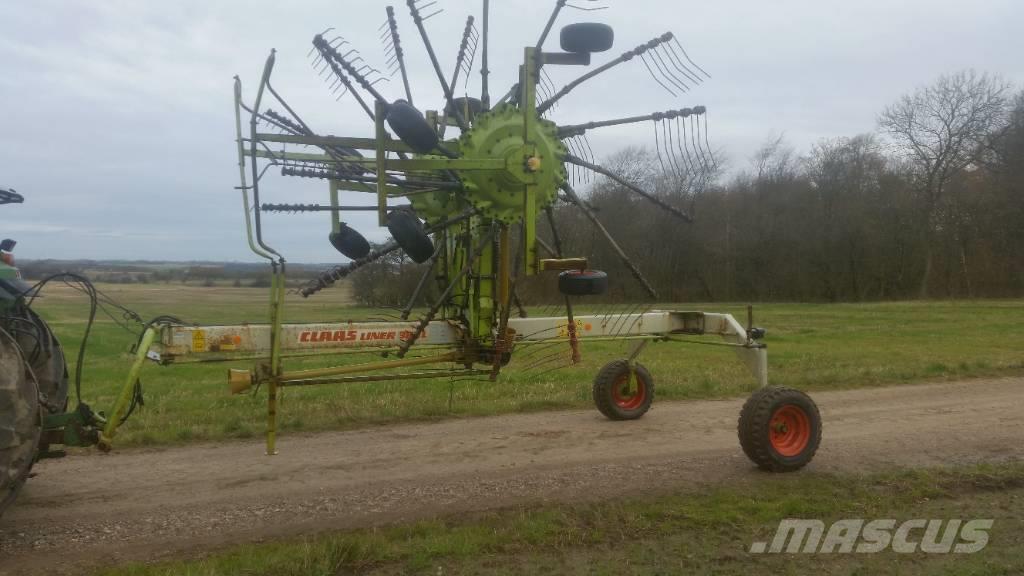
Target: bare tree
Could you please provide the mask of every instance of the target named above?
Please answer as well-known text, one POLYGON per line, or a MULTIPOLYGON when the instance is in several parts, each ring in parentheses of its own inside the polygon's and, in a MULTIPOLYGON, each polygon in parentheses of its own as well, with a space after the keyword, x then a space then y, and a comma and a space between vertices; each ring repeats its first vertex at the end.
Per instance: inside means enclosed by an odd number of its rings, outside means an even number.
MULTIPOLYGON (((923 232, 924 256, 919 297, 927 297, 932 272, 933 252, 933 232, 940 227, 940 204, 947 186, 959 173, 975 164, 987 146, 988 139, 1005 123, 1009 85, 999 77, 968 70, 940 77, 935 83, 904 96, 880 115, 878 123, 910 161, 921 202, 921 216, 924 220, 923 232)), ((967 263, 963 258, 963 273, 967 275, 967 263)))

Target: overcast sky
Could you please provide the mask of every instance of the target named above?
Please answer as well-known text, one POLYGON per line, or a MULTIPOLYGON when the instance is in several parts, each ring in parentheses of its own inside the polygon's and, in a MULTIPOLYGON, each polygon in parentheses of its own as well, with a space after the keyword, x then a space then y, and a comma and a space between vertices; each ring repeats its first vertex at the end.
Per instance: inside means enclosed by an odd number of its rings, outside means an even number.
MULTIPOLYGON (((403 1, 340 0, 295 2, 273 1, 3 0, 0 7, 0 186, 15 188, 26 197, 25 205, 0 207, 0 236, 18 239, 21 258, 78 258, 255 260, 246 247, 237 178, 231 76, 240 74, 247 101, 252 99, 264 59, 271 48, 279 50, 273 84, 318 133, 372 137, 372 126, 350 95, 335 103, 305 57, 313 35, 330 26, 359 48, 367 61, 383 69, 383 48, 376 38, 387 4, 395 4, 418 107, 439 108, 442 95, 403 1)), ((607 10, 596 12, 564 11, 560 23, 589 20, 612 24, 617 34, 613 51, 593 57, 597 65, 669 29, 676 34, 691 55, 714 79, 676 99, 658 87, 637 60, 583 86, 564 99, 552 119, 569 123, 700 105, 708 106, 711 145, 726 152, 731 168, 742 169, 760 143, 781 133, 801 153, 818 139, 874 131, 877 112, 899 96, 946 73, 969 67, 1001 75, 1019 87, 1024 85, 1024 2, 1017 0, 942 1, 938 0, 721 0, 698 2, 675 0, 606 0, 607 10)), ((554 0, 491 1, 491 92, 500 94, 513 82, 524 45, 535 43, 554 0)), ((321 215, 266 215, 267 239, 292 261, 331 262, 343 260, 327 243, 328 217, 321 215)), ((449 75, 466 15, 479 15, 479 0, 437 0, 446 10, 425 24, 449 75)), ((327 183, 266 176, 265 200, 284 202, 327 202, 327 183)), ((644 125, 603 130, 590 138, 599 159, 626 145, 653 145, 652 126, 644 125)), ((349 220, 373 241, 386 235, 367 214, 349 220)), ((578 67, 551 68, 555 83, 560 85, 582 72, 578 67)), ((402 95, 398 76, 382 90, 393 99, 402 95)), ((467 92, 479 92, 479 73, 473 73, 467 92)))

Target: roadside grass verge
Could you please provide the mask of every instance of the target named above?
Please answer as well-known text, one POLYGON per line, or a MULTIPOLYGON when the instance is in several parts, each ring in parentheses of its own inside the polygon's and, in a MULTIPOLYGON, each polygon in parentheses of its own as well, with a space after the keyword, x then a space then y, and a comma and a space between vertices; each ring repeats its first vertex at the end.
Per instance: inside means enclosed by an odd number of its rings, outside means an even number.
POLYGON ((760 476, 724 487, 643 499, 627 497, 613 502, 508 509, 484 514, 335 533, 275 543, 243 546, 201 559, 148 565, 132 564, 100 571, 101 576, 216 576, 227 575, 324 576, 340 574, 737 574, 908 574, 1017 575, 1024 569, 1024 463, 1006 463, 965 467, 890 472, 865 475, 834 475, 811 473, 760 476), (832 521, 849 518, 894 518, 898 523, 913 518, 958 519, 993 518, 988 546, 975 554, 880 553, 876 554, 748 554, 751 542, 771 541, 779 521, 785 518, 821 518, 827 527, 832 521))
MULTIPOLYGON (((770 382, 812 391, 954 379, 1024 374, 1024 324, 1020 321, 1024 300, 977 301, 856 304, 768 304, 755 306, 756 324, 768 328, 770 382)), ((284 432, 342 429, 397 422, 539 410, 592 407, 591 382, 602 364, 627 355, 631 342, 582 343, 583 363, 569 368, 569 346, 518 351, 498 382, 433 380, 362 383, 286 389, 281 398, 278 428, 284 432)), ((233 397, 227 393, 226 368, 251 367, 251 363, 147 366, 142 373, 146 405, 118 432, 117 446, 171 444, 259 436, 264 429, 265 395, 233 397)), ((648 347, 639 358, 654 375, 659 400, 746 396, 756 383, 729 348, 661 342, 648 347)), ((99 285, 101 289, 147 319, 162 313, 205 324, 264 322, 268 293, 262 289, 163 285, 99 285)), ((86 357, 82 399, 97 409, 110 410, 131 363, 124 353, 135 338, 100 313, 86 357)), ((37 301, 37 309, 50 321, 73 363, 86 315, 85 297, 68 288, 56 286, 37 301)), ((285 319, 290 322, 357 320, 382 316, 380 311, 351 307, 345 290, 327 291, 307 300, 289 294, 285 319)), ((729 312, 744 320, 745 306, 733 304, 665 304, 651 307, 729 312)), ((286 360, 292 368, 325 366, 324 359, 286 360)), ((343 357, 338 363, 365 362, 380 358, 374 354, 343 357)))

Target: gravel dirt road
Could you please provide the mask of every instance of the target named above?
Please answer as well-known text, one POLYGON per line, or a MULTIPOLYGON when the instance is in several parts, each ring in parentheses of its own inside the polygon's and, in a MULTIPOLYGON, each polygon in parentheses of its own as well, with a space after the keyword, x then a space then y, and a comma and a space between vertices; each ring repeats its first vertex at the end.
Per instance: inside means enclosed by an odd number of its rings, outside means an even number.
MULTIPOLYGON (((41 463, 16 504, 0 521, 0 574, 75 573, 108 563, 193 555, 234 544, 515 505, 639 496, 732 481, 756 481, 760 474, 741 453, 734 428, 743 399, 657 403, 642 420, 611 423, 593 410, 534 413, 281 437, 278 456, 265 457, 261 440, 159 449, 122 450, 108 455, 89 453, 41 463)), ((1024 458, 1024 378, 998 379, 815 393, 825 423, 822 445, 809 470, 843 473, 1024 458)))

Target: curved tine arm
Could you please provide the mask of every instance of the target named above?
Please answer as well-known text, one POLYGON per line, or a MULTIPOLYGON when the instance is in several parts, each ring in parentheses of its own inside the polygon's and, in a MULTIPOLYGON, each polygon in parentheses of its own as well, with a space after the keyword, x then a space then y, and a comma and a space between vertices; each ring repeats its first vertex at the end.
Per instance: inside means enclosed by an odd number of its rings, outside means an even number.
MULTIPOLYGON (((693 221, 692 217, 687 213, 666 203, 616 174, 600 166, 571 155, 566 155, 565 160, 571 163, 591 170, 608 178, 632 191, 675 216, 687 222, 692 223, 693 221)), ((570 198, 576 199, 573 194, 570 198)))

